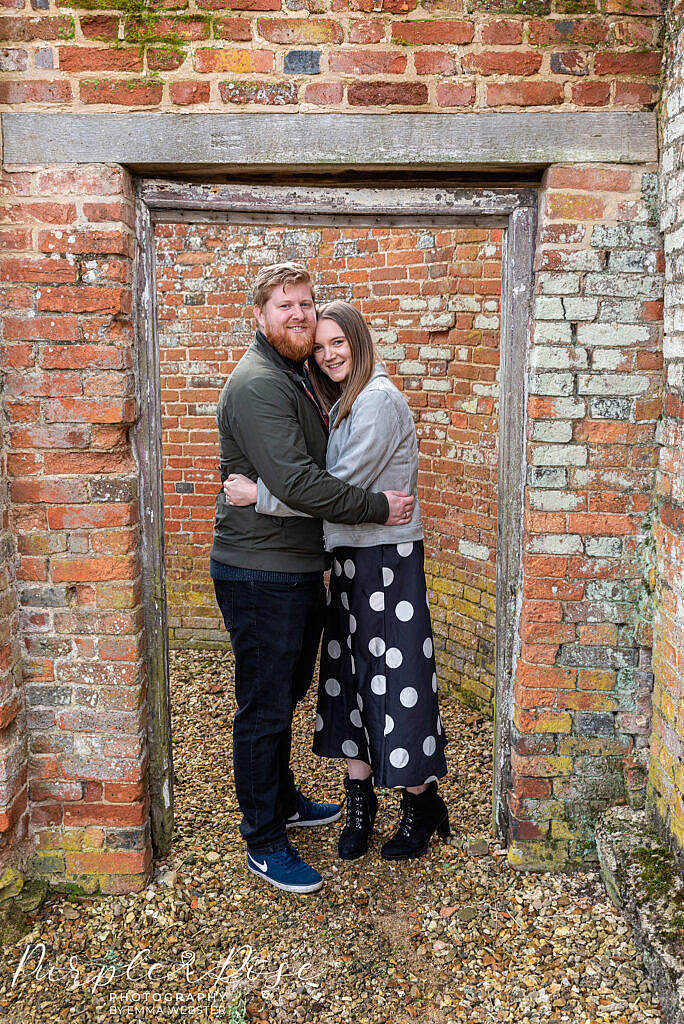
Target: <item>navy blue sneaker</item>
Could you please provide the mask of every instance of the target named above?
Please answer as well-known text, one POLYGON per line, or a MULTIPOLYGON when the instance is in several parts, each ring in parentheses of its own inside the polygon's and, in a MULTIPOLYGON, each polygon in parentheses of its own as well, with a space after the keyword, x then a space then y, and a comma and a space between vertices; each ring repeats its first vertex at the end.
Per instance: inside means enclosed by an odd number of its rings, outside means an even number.
POLYGON ((279 889, 297 893, 308 893, 316 891, 321 888, 323 881, 321 874, 305 863, 293 847, 288 846, 284 850, 269 854, 258 855, 248 852, 246 860, 248 869, 279 889))
POLYGON ((298 788, 298 804, 297 811, 286 821, 286 828, 305 826, 315 826, 328 824, 336 821, 341 817, 342 809, 341 804, 327 803, 317 803, 304 796, 298 788))

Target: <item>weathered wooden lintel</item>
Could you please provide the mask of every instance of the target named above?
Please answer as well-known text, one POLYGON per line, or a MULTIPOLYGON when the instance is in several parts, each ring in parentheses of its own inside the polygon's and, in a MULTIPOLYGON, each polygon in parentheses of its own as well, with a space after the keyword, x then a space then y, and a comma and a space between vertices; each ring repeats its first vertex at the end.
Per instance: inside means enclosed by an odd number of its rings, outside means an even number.
POLYGON ((187 114, 142 112, 130 114, 95 113, 3 112, 4 163, 11 165, 98 162, 124 164, 139 172, 222 168, 263 170, 343 168, 474 168, 541 167, 554 163, 590 162, 637 163, 657 161, 656 117, 652 112, 589 112, 548 110, 515 112, 353 114, 349 113, 299 113, 187 114))

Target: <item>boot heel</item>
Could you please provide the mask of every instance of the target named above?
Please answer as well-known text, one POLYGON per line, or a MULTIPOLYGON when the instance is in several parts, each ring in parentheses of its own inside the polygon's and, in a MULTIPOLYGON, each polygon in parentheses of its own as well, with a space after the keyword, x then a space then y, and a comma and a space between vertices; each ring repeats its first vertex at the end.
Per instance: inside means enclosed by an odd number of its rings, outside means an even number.
POLYGON ((440 838, 445 839, 450 836, 450 829, 448 813, 443 820, 439 825, 437 830, 440 838))

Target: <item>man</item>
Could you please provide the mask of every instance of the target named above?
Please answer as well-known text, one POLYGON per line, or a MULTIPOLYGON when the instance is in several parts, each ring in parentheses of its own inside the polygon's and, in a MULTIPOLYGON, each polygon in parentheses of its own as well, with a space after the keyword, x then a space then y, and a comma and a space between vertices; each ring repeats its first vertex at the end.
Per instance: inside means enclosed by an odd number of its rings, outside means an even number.
POLYGON ((414 498, 394 492, 371 493, 326 474, 327 418, 312 389, 303 361, 312 353, 316 318, 311 276, 301 264, 283 263, 261 269, 254 285, 254 314, 260 330, 223 389, 217 409, 222 483, 230 473, 242 473, 254 480, 259 476, 274 495, 308 516, 278 517, 257 514, 253 506, 229 507, 222 489, 217 496, 211 569, 216 595, 234 651, 237 710, 233 730, 236 793, 243 816, 240 831, 247 844, 247 868, 280 889, 301 893, 320 889, 322 876, 299 857, 286 838, 286 827, 327 824, 340 818, 341 805, 313 803, 296 788, 290 765, 292 716, 296 704, 304 697, 311 682, 323 624, 325 600, 322 519, 347 523, 404 521, 414 498))

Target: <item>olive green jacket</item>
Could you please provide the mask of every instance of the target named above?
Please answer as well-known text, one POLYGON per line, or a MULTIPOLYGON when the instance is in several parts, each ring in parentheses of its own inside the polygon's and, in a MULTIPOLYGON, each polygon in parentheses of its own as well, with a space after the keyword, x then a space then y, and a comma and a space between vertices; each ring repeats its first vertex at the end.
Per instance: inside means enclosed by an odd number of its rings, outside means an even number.
POLYGON ((385 523, 390 512, 386 496, 344 483, 325 471, 328 432, 322 416, 312 398, 306 393, 304 379, 289 365, 259 332, 222 390, 217 409, 219 440, 219 469, 222 483, 230 473, 241 473, 255 481, 260 478, 272 494, 291 507, 313 518, 271 516, 257 513, 254 506, 228 506, 222 487, 216 497, 214 535, 211 557, 219 562, 239 567, 284 572, 308 572, 325 568, 322 520, 341 523, 385 523))

